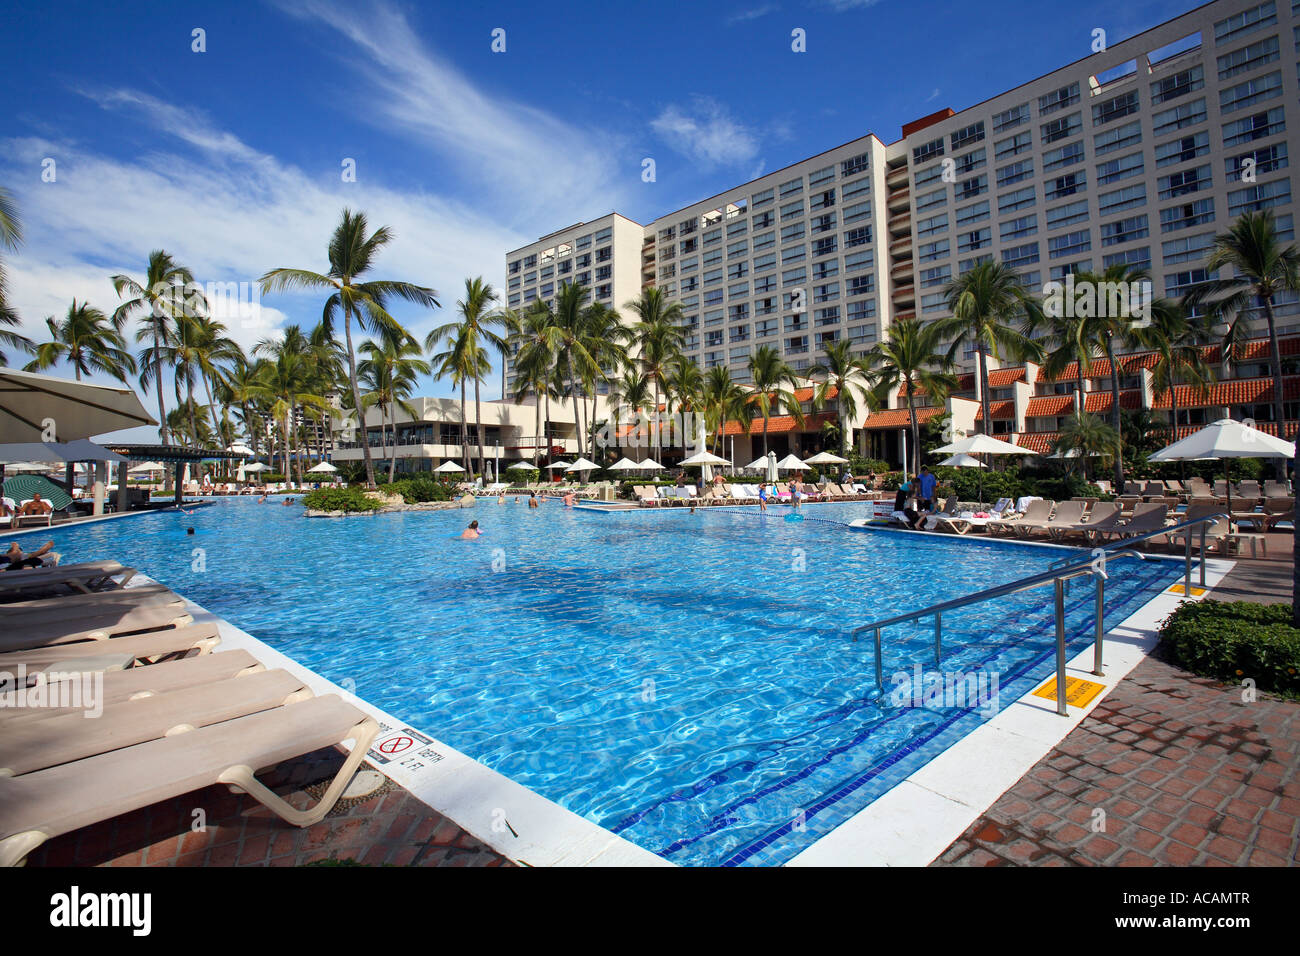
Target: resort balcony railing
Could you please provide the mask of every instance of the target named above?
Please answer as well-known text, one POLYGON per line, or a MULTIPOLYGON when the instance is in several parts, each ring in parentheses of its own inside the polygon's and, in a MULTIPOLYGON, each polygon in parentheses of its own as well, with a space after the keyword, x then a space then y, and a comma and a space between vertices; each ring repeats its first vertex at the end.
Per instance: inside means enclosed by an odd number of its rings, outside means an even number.
POLYGON ((1131 547, 1137 543, 1182 531, 1186 540, 1184 596, 1191 597, 1191 529, 1200 526, 1200 584, 1205 587, 1205 553, 1207 529, 1212 524, 1229 516, 1225 514, 1214 514, 1114 542, 1104 547, 1095 549, 1086 557, 1063 558, 1052 564, 1047 571, 915 611, 889 617, 855 628, 850 635, 855 642, 861 633, 872 631, 874 635, 875 673, 878 690, 883 691, 882 631, 885 627, 934 616, 935 665, 940 665, 942 654, 942 616, 947 611, 1049 585, 1054 587, 1054 609, 1056 648, 1057 714, 1068 717, 1065 691, 1066 681, 1065 598, 1069 581, 1077 577, 1092 576, 1096 583, 1095 604, 1094 662, 1093 675, 1103 676, 1103 661, 1105 584, 1108 564, 1126 558, 1146 560, 1147 556, 1131 547))

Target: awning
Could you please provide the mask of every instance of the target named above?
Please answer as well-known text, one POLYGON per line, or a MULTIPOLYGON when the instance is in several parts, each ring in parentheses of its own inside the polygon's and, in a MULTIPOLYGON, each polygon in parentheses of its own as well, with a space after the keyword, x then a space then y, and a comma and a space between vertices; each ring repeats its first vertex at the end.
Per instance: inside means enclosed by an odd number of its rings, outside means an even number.
POLYGON ((157 425, 156 421, 146 412, 138 396, 129 388, 94 385, 0 367, 0 443, 41 442, 51 436, 50 427, 56 440, 65 442, 143 425, 157 425))

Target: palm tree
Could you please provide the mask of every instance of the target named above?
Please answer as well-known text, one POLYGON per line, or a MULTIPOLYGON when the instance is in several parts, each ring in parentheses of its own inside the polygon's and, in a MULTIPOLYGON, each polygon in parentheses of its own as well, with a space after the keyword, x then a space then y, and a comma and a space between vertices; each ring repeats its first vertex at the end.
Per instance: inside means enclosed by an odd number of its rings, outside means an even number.
POLYGON ((258 401, 256 390, 263 360, 258 359, 250 362, 247 357, 242 355, 237 356, 230 367, 220 371, 217 387, 217 396, 224 408, 234 404, 239 407, 242 422, 251 444, 255 458, 260 456, 260 440, 262 432, 262 423, 258 419, 255 411, 258 401))
POLYGON ((1005 358, 1017 361, 1041 359, 1042 349, 1024 331, 1040 321, 1041 306, 1025 289, 1018 274, 1012 269, 1000 263, 990 261, 980 263, 964 274, 946 283, 943 290, 950 317, 933 323, 942 330, 939 336, 953 339, 947 357, 950 364, 965 344, 972 343, 977 351, 984 434, 991 434, 992 423, 988 374, 989 356, 1001 361, 1005 358), (1022 329, 1013 328, 1010 323, 1019 321, 1022 329))
POLYGON ((74 298, 63 320, 58 322, 52 316, 45 319, 52 340, 36 347, 34 360, 25 367, 27 371, 36 371, 49 368, 64 360, 73 367, 77 381, 81 381, 83 374, 102 372, 124 382, 127 376, 136 372, 135 359, 126 348, 126 341, 103 312, 84 301, 79 303, 74 298))
MULTIPOLYGON (((689 445, 693 444, 699 432, 699 425, 686 419, 686 413, 702 414, 704 405, 704 377, 698 365, 688 357, 678 356, 671 365, 665 383, 668 409, 670 416, 677 410, 683 412, 683 433, 680 437, 683 444, 689 445)), ((675 420, 670 417, 671 427, 675 428, 675 420)), ((673 435, 675 444, 678 436, 673 435)))
MULTIPOLYGON (((19 324, 19 316, 9 301, 7 291, 7 277, 3 257, 0 257, 0 344, 30 352, 33 344, 26 338, 11 329, 19 324)), ((21 245, 23 240, 21 223, 12 193, 0 186, 0 248, 15 252, 21 245)), ((0 351, 0 368, 8 364, 5 354, 0 351)))
POLYGON ((418 345, 408 341, 386 341, 382 343, 366 342, 360 348, 368 357, 359 364, 359 376, 368 385, 368 392, 362 396, 366 406, 378 406, 381 416, 381 438, 383 434, 383 416, 391 408, 392 453, 390 459, 389 484, 395 480, 398 441, 397 430, 397 410, 403 410, 414 420, 417 415, 416 409, 407 401, 413 392, 417 376, 430 374, 430 364, 423 359, 418 345))
MULTIPOLYGON (((1210 279, 1189 291, 1182 300, 1192 310, 1205 305, 1207 315, 1215 322, 1228 324, 1223 344, 1224 359, 1237 359, 1255 318, 1254 310, 1261 310, 1266 321, 1270 352, 1269 362, 1273 383, 1273 412, 1280 438, 1285 439, 1285 407, 1282 363, 1274 311, 1275 299, 1278 293, 1300 291, 1300 254, 1294 245, 1283 245, 1277 234, 1275 218, 1270 211, 1243 213, 1224 234, 1216 235, 1206 266, 1207 273, 1228 272, 1228 277, 1210 279)), ((1279 462, 1279 479, 1285 479, 1285 465, 1279 462)))
POLYGON ((1090 457, 1098 458, 1101 467, 1105 468, 1120 452, 1120 441, 1118 433, 1098 416, 1077 409, 1062 427, 1051 445, 1052 453, 1061 455, 1068 463, 1073 458, 1079 458, 1085 480, 1087 477, 1087 462, 1090 457))
MULTIPOLYGON (((772 410, 775 404, 783 405, 801 428, 804 422, 801 405, 794 392, 799 383, 792 368, 782 360, 776 349, 768 345, 762 345, 749 355, 748 367, 754 392, 750 395, 751 408, 756 406, 763 419, 763 455, 769 453, 768 432, 772 410)), ((747 420, 747 433, 752 426, 752 416, 747 420)))
POLYGON ((505 401, 507 394, 506 378, 507 374, 507 368, 517 346, 517 337, 522 328, 523 317, 516 309, 502 308, 498 313, 502 328, 500 335, 499 353, 501 360, 501 400, 505 401))
POLYGON ((1160 300, 1152 304, 1151 326, 1139 331, 1144 344, 1156 352, 1156 360, 1151 369, 1154 395, 1157 399, 1167 393, 1170 399, 1171 411, 1171 429, 1170 442, 1177 440, 1179 410, 1177 385, 1184 384, 1190 386, 1194 394, 1204 394, 1214 375, 1205 359, 1203 349, 1212 337, 1212 323, 1203 316, 1190 316, 1180 303, 1167 300, 1160 300))
MULTIPOLYGON (((460 386, 462 465, 468 474, 473 474, 472 461, 469 448, 469 433, 467 415, 467 383, 482 377, 487 366, 487 351, 476 344, 473 338, 463 326, 455 326, 452 337, 443 340, 446 347, 443 351, 434 353, 431 357, 435 378, 451 377, 453 386, 460 386)), ((437 347, 439 343, 431 337, 425 344, 431 350, 437 347)))
POLYGON ((651 404, 651 386, 648 377, 634 365, 624 368, 620 377, 616 379, 611 388, 609 399, 613 412, 614 420, 611 436, 617 444, 619 437, 618 433, 624 408, 629 410, 633 421, 637 419, 642 411, 651 404))
POLYGON ((820 379, 814 388, 814 407, 825 407, 833 391, 837 418, 840 424, 838 445, 841 456, 847 457, 854 423, 858 416, 858 401, 870 403, 870 391, 865 384, 867 372, 863 360, 853 355, 851 343, 846 338, 822 343, 826 361, 815 364, 809 371, 809 378, 820 379))
POLYGON ((582 417, 579 398, 579 382, 585 379, 593 380, 601 375, 598 357, 603 347, 592 333, 591 312, 587 307, 589 289, 579 284, 565 282, 561 285, 554 309, 554 321, 547 333, 556 354, 563 356, 563 370, 567 388, 572 398, 576 426, 578 430, 580 449, 584 447, 582 417))
POLYGON ((320 408, 326 405, 324 398, 307 391, 311 373, 308 361, 292 342, 275 349, 274 357, 261 365, 258 382, 251 387, 252 394, 270 404, 273 417, 281 422, 283 472, 287 481, 290 471, 290 455, 292 448, 292 424, 296 409, 307 406, 320 408))
POLYGON ((586 311, 584 318, 585 334, 594 362, 594 367, 590 367, 582 378, 583 386, 590 400, 588 427, 590 453, 594 456, 596 439, 595 430, 600 383, 610 381, 613 371, 628 365, 627 344, 632 336, 617 310, 595 302, 586 311))
MULTIPOLYGON (((685 340, 685 331, 680 324, 683 317, 680 303, 667 301, 661 289, 653 286, 643 289, 639 297, 624 305, 638 316, 631 330, 631 339, 635 356, 654 388, 654 414, 658 414, 661 385, 673 360, 680 354, 685 340)), ((652 438, 659 431, 656 425, 652 438)))
MULTIPOLYGON (((429 308, 439 307, 436 290, 406 282, 391 280, 356 281, 373 268, 378 254, 394 237, 386 225, 368 235, 366 214, 345 209, 328 245, 328 272, 321 274, 305 270, 282 268, 272 270, 260 278, 262 292, 319 289, 329 292, 321 321, 332 338, 333 322, 342 311, 350 391, 358 417, 363 415, 352 334, 352 323, 355 318, 363 329, 373 334, 400 327, 387 310, 387 302, 395 297, 429 308)), ((365 434, 365 422, 361 417, 362 447, 368 487, 375 488, 374 466, 365 434)))
MULTIPOLYGON (((173 369, 175 387, 179 401, 182 385, 185 389, 191 415, 195 412, 194 391, 196 384, 202 383, 207 397, 207 406, 212 419, 213 435, 221 433, 213 396, 213 384, 217 380, 221 363, 233 362, 237 356, 242 354, 237 344, 225 335, 226 329, 222 323, 205 315, 197 315, 189 310, 176 321, 171 342, 161 345, 163 362, 173 369)), ((191 424, 191 433, 197 432, 191 424)))
POLYGON ((724 364, 710 368, 705 376, 703 388, 703 404, 707 428, 714 436, 713 454, 721 454, 719 447, 728 420, 739 421, 746 417, 748 394, 744 388, 731 377, 729 370, 724 364))
POLYGON ((465 297, 457 302, 457 311, 461 320, 442 325, 431 331, 426 338, 425 346, 432 353, 444 338, 454 339, 465 355, 483 353, 483 361, 476 363, 470 372, 474 386, 478 442, 479 475, 485 474, 485 427, 482 416, 481 399, 481 384, 491 365, 486 359, 486 348, 493 348, 504 357, 509 348, 505 336, 506 324, 500 313, 492 310, 491 306, 497 295, 491 284, 485 283, 481 277, 465 280, 465 297))
POLYGON ((913 462, 910 471, 918 474, 921 456, 919 423, 915 405, 915 396, 923 391, 936 406, 943 401, 949 391, 956 386, 956 378, 949 370, 952 366, 951 358, 941 352, 942 324, 937 322, 923 324, 919 319, 896 319, 889 326, 885 340, 872 348, 863 359, 873 391, 886 394, 896 392, 901 382, 908 410, 913 462))
POLYGON ((187 296, 195 281, 189 268, 177 263, 169 253, 160 249, 150 253, 144 280, 140 282, 122 273, 111 277, 115 292, 121 298, 126 297, 111 316, 114 327, 120 332, 134 313, 143 312, 136 334, 137 343, 152 342, 151 348, 145 351, 150 360, 141 362, 140 386, 147 391, 151 380, 157 388, 160 443, 168 444, 168 422, 162 388, 163 347, 172 342, 176 321, 189 310, 187 296))
POLYGON ((549 379, 556 362, 550 329, 554 316, 544 303, 537 299, 521 317, 519 327, 515 333, 516 361, 516 381, 513 399, 518 405, 530 394, 534 397, 535 414, 534 468, 540 468, 540 456, 545 429, 541 421, 542 401, 546 402, 548 425, 549 421, 550 388, 549 379))
POLYGON ((1086 401, 1086 381, 1091 372, 1093 359, 1097 358, 1097 341, 1091 330, 1091 317, 1075 316, 1054 317, 1044 339, 1045 345, 1043 372, 1050 380, 1059 380, 1072 364, 1075 369, 1075 411, 1083 411, 1086 401))

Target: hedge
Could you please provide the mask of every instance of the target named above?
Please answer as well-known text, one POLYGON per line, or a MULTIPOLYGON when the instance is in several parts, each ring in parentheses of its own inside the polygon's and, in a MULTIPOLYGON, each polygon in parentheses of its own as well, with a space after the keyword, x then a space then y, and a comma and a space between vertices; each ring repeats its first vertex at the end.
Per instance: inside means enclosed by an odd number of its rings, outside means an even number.
POLYGON ((306 493, 302 498, 302 504, 309 510, 355 513, 381 510, 384 506, 383 503, 367 496, 362 489, 349 487, 320 489, 306 493))
POLYGON ((1184 603, 1163 622, 1160 634, 1171 659, 1196 674, 1234 683, 1250 677, 1258 689, 1276 692, 1291 697, 1300 696, 1300 629, 1292 624, 1292 606, 1285 604, 1262 605, 1246 602, 1224 602, 1207 600, 1197 603, 1184 603))

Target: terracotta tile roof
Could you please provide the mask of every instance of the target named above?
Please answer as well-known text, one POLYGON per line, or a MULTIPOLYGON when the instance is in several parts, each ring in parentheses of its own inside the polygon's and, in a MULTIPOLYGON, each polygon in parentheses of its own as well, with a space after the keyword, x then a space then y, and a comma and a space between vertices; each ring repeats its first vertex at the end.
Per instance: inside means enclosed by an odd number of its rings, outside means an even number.
MULTIPOLYGON (((806 387, 793 390, 797 400, 801 402, 811 401, 815 392, 815 387, 806 387)), ((838 396, 838 389, 833 386, 828 389, 826 401, 831 402, 838 396)))
MULTIPOLYGON (((1192 386, 1184 385, 1175 386, 1180 409, 1202 407, 1227 407, 1246 404, 1267 403, 1273 400, 1273 378, 1254 378, 1223 381, 1210 385, 1207 391, 1198 395, 1192 386)), ((1290 401, 1300 397, 1300 375, 1284 378, 1284 399, 1290 401)), ((1171 395, 1164 391, 1153 403, 1154 409, 1170 409, 1172 405, 1171 395)))
MULTIPOLYGON (((1156 352, 1144 352, 1118 357, 1121 375, 1134 374, 1142 368, 1152 368, 1157 360, 1156 352)), ((1070 382, 1078 379, 1078 362, 1072 362, 1056 377, 1050 377, 1040 367, 1037 378, 1037 382, 1070 382)), ((1102 356, 1091 360, 1085 373, 1085 378, 1108 378, 1111 374, 1111 365, 1109 360, 1102 356)))
MULTIPOLYGON (((904 427, 910 427, 910 417, 906 408, 879 411, 872 414, 861 427, 870 430, 879 430, 904 427)), ((916 409, 918 424, 922 424, 931 419, 944 413, 944 409, 940 407, 928 406, 916 409)))
MULTIPOLYGON (((956 387, 951 394, 959 394, 963 392, 969 392, 975 390, 975 373, 965 373, 958 376, 956 387)), ((906 386, 900 386, 897 395, 899 399, 906 399, 906 386)), ((925 396, 925 390, 917 385, 914 390, 914 396, 925 396)), ((1021 368, 1018 372, 1023 376, 1025 369, 1021 368)), ((992 372, 989 378, 992 384, 992 372)))
MULTIPOLYGON (((775 415, 770 417, 768 423, 768 435, 795 432, 817 432, 826 421, 836 421, 836 415, 832 412, 820 412, 804 416, 804 424, 802 428, 798 427, 792 415, 775 415)), ((747 434, 743 422, 728 420, 723 432, 724 436, 738 436, 747 434)), ((759 416, 752 421, 748 435, 761 435, 763 430, 763 418, 759 416)))
MULTIPOLYGON (((993 370, 989 372, 989 382, 990 388, 1006 387, 1016 382, 1025 381, 1026 370, 1023 365, 1015 368, 993 370)), ((974 377, 972 374, 972 388, 974 377)))
POLYGON ((1073 409, 1074 399, 1072 395, 1054 395, 1034 398, 1027 402, 1026 417, 1035 417, 1059 415, 1073 409))
MULTIPOLYGON (((1074 410, 1074 394, 1035 397, 1029 401, 1026 411, 1026 418, 1063 415, 1074 410)), ((1111 393, 1107 391, 1094 391, 1085 393, 1085 412, 1090 413, 1110 412, 1111 407, 1111 393)), ((1140 393, 1134 389, 1121 391, 1120 404, 1121 408, 1135 409, 1141 406, 1140 393)))
MULTIPOLYGON (((1270 355, 1269 340, 1264 338, 1247 341, 1240 352, 1240 357, 1235 361, 1267 361, 1270 355)), ((1282 357, 1293 357, 1300 354, 1300 336, 1285 336, 1279 338, 1279 350, 1282 357)), ((1222 360, 1220 345, 1207 346, 1204 352, 1207 362, 1218 363, 1222 360)))
POLYGON ((1016 434, 1014 443, 1040 454, 1048 454, 1052 443, 1058 436, 1059 432, 1035 432, 1016 434))
MULTIPOLYGON (((992 419, 996 420, 1003 419, 1011 420, 1014 416, 1014 401, 1010 400, 996 401, 990 403, 990 412, 992 419)), ((983 416, 983 407, 981 403, 976 413, 976 420, 982 420, 983 416)))

